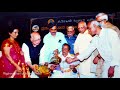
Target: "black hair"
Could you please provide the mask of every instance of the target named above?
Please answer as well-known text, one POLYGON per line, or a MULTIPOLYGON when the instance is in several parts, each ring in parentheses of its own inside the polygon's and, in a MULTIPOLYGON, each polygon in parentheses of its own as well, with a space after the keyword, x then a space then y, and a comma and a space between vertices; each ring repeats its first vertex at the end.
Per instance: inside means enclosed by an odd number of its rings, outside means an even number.
POLYGON ((58 27, 57 26, 57 23, 53 22, 54 23, 49 23, 48 26, 49 29, 53 27, 54 26, 58 27))
POLYGON ((69 44, 65 43, 62 45, 62 49, 64 46, 68 46, 69 51, 71 48, 69 44))
POLYGON ((15 25, 16 26, 9 26, 8 29, 8 33, 12 33, 14 30, 15 29, 21 30, 20 29, 19 27, 15 25))

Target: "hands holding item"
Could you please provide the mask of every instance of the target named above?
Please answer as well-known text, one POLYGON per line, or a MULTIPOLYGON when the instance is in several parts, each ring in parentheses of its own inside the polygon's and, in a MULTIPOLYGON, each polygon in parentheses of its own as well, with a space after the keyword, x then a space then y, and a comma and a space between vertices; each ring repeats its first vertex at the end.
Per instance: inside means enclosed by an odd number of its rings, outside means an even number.
POLYGON ((40 76, 41 77, 48 77, 50 75, 50 71, 48 67, 49 66, 41 65, 34 64, 33 67, 35 69, 33 69, 36 75, 40 76))
POLYGON ((33 65, 33 70, 36 75, 40 75, 39 71, 38 70, 39 66, 36 64, 33 65))
POLYGON ((110 66, 110 68, 108 70, 108 77, 111 78, 114 76, 114 69, 115 67, 114 66, 110 66))
POLYGON ((20 73, 22 72, 22 68, 18 65, 16 68, 17 72, 20 73))
POLYGON ((73 58, 69 57, 67 57, 65 61, 69 64, 73 62, 73 58))

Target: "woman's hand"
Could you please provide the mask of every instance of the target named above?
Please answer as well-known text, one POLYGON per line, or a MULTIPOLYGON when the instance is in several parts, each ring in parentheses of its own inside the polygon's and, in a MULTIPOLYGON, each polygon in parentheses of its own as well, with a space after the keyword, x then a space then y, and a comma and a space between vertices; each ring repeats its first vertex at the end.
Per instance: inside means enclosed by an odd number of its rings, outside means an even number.
POLYGON ((22 72, 22 69, 18 64, 16 68, 17 72, 21 73, 19 72, 22 72))

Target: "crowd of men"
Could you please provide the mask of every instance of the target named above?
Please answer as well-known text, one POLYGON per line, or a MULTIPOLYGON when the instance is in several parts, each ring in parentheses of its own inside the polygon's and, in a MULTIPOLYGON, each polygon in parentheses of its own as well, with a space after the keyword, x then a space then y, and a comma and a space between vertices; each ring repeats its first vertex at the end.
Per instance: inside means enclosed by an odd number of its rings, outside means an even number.
POLYGON ((90 21, 87 23, 84 21, 80 21, 77 26, 79 33, 77 36, 75 33, 75 29, 72 25, 67 27, 66 29, 67 35, 65 35, 61 32, 57 32, 57 24, 55 23, 50 23, 48 29, 49 27, 49 33, 44 36, 43 41, 42 43, 41 40, 41 34, 36 31, 31 33, 31 36, 29 41, 23 43, 22 48, 23 54, 24 52, 25 61, 29 67, 30 68, 30 72, 31 78, 40 78, 39 75, 34 67, 36 65, 46 65, 53 71, 50 77, 48 78, 120 78, 120 55, 119 57, 120 49, 120 29, 108 21, 108 15, 104 13, 100 13, 96 15, 95 20, 90 21), (51 63, 51 59, 54 55, 56 51, 57 49, 57 54, 61 59, 61 60, 58 65, 52 64, 51 63))

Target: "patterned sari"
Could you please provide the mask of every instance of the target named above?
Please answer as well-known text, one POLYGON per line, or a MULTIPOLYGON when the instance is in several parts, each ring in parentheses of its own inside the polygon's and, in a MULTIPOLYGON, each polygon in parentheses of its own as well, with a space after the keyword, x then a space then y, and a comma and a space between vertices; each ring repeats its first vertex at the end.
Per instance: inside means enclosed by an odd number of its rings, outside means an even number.
POLYGON ((28 75, 29 71, 27 65, 25 64, 25 60, 23 55, 21 53, 21 49, 19 45, 15 40, 13 41, 9 40, 11 39, 8 39, 4 40, 1 46, 2 53, 2 57, 0 59, 0 78, 28 78, 29 76, 28 75), (16 67, 12 64, 11 63, 6 56, 4 51, 3 48, 6 47, 11 47, 10 50, 10 55, 14 61, 16 63, 22 68, 22 72, 20 73, 19 74, 16 70, 16 67))

